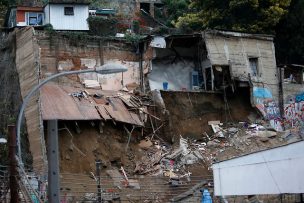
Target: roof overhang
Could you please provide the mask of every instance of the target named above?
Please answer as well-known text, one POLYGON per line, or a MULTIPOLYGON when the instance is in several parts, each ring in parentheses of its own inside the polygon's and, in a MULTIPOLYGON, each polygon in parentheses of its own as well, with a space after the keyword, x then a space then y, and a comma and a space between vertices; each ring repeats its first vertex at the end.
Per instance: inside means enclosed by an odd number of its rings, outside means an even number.
POLYGON ((35 7, 21 6, 17 6, 17 11, 21 11, 19 10, 26 11, 32 11, 39 12, 43 12, 43 7, 35 7))
POLYGON ((255 34, 239 32, 232 31, 214 30, 207 30, 203 31, 203 33, 204 37, 207 34, 218 36, 231 37, 248 38, 257 39, 262 40, 273 41, 274 37, 273 35, 263 34, 255 34))

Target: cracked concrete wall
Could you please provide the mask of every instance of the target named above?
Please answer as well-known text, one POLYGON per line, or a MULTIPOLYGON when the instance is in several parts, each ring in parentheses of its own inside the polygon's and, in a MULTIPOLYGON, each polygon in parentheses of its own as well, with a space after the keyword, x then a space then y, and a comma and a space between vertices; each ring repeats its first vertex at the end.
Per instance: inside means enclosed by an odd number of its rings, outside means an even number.
POLYGON ((231 71, 232 77, 241 81, 248 81, 250 75, 253 85, 259 87, 266 87, 270 89, 272 93, 274 100, 278 103, 278 93, 279 95, 278 86, 279 81, 278 78, 278 74, 276 64, 274 43, 271 39, 266 40, 254 38, 244 37, 235 37, 219 36, 211 34, 205 34, 205 40, 208 53, 208 59, 212 65, 226 65, 231 67, 231 71), (249 62, 249 58, 258 58, 258 76, 254 76, 251 70, 249 62))

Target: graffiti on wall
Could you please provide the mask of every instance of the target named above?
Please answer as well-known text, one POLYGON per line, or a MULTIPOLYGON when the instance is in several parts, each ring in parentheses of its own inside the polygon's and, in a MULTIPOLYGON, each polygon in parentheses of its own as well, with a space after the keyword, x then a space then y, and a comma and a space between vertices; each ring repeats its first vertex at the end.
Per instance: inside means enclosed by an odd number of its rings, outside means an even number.
POLYGON ((270 90, 266 88, 260 87, 253 87, 253 95, 254 103, 257 108, 261 113, 265 119, 269 120, 276 119, 280 118, 280 113, 279 108, 276 102, 277 101, 274 101, 270 90))
POLYGON ((301 93, 296 95, 292 95, 288 96, 284 104, 284 112, 285 122, 285 126, 288 127, 300 126, 304 124, 304 92, 301 93))
POLYGON ((282 131, 283 130, 282 125, 282 120, 280 116, 280 111, 277 103, 273 98, 271 91, 267 88, 261 87, 253 87, 253 100, 254 104, 259 111, 265 119, 269 121, 272 127, 278 131, 282 131))

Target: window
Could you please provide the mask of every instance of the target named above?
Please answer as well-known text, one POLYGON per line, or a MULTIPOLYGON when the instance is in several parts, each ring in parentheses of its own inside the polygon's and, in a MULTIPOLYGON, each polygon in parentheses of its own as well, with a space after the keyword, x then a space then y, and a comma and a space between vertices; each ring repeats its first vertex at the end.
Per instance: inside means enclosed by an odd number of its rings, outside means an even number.
POLYGON ((27 23, 27 25, 43 25, 43 13, 28 12, 27 14, 26 12, 27 19, 26 17, 27 23))
POLYGON ((72 7, 64 7, 64 15, 74 15, 74 8, 72 7))
POLYGON ((258 58, 249 58, 249 64, 251 71, 252 75, 255 76, 259 76, 258 67, 258 58))

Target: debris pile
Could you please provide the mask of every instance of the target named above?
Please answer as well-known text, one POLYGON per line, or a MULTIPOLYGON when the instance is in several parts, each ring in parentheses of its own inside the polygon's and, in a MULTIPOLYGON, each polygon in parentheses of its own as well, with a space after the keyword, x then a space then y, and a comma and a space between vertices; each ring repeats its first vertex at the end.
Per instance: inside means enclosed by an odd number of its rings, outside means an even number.
POLYGON ((265 149, 284 144, 290 133, 284 132, 278 132, 270 128, 262 121, 258 123, 249 123, 245 122, 231 123, 224 124, 219 121, 210 121, 208 123, 213 130, 213 135, 208 135, 206 132, 202 133, 202 138, 198 140, 186 139, 181 136, 178 146, 174 147, 156 140, 155 142, 148 138, 147 138, 139 143, 139 147, 145 152, 144 155, 140 161, 136 162, 134 173, 142 175, 161 176, 166 176, 171 179, 185 177, 189 179, 191 174, 188 166, 198 164, 204 164, 209 170, 213 162, 231 158, 245 154, 265 149))
POLYGON ((175 147, 171 147, 165 143, 161 143, 160 141, 152 141, 147 138, 139 143, 139 147, 145 150, 145 156, 142 157, 141 161, 136 163, 136 167, 134 173, 142 175, 161 176, 161 175, 169 177, 171 179, 185 177, 190 177, 191 173, 187 170, 187 166, 197 163, 203 160, 205 143, 199 143, 191 142, 191 140, 180 137, 179 146, 175 147))

